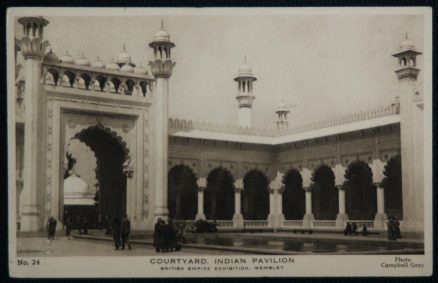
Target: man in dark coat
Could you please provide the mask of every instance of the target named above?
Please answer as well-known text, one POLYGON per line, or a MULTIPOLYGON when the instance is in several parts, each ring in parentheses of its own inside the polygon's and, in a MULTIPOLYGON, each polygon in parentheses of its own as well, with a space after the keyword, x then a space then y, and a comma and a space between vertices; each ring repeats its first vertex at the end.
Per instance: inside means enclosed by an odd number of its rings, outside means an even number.
POLYGON ((47 223, 47 228, 46 226, 48 238, 50 240, 54 240, 54 236, 55 236, 57 222, 52 215, 48 220, 47 223))
POLYGON ((121 225, 121 234, 122 250, 126 249, 125 248, 125 244, 127 244, 128 247, 131 251, 131 246, 129 242, 129 237, 131 226, 130 220, 128 218, 126 214, 122 220, 121 225))
POLYGON ((88 220, 86 216, 83 216, 82 225, 83 234, 86 234, 84 235, 88 234, 88 220))
POLYGON ((120 240, 121 232, 121 227, 120 221, 118 217, 114 217, 112 224, 112 231, 113 239, 115 247, 115 250, 118 250, 120 246, 121 238, 120 240))
POLYGON ((72 223, 72 222, 69 216, 68 215, 66 219, 65 220, 65 224, 64 222, 66 229, 66 235, 70 241, 71 237, 72 223))
POLYGON ((352 228, 350 223, 348 222, 347 221, 346 228, 344 230, 344 234, 345 236, 350 235, 351 235, 352 231, 352 228))
POLYGON ((163 222, 161 218, 158 218, 156 223, 154 227, 154 232, 153 239, 154 247, 155 247, 157 252, 160 252, 161 249, 162 235, 163 222))

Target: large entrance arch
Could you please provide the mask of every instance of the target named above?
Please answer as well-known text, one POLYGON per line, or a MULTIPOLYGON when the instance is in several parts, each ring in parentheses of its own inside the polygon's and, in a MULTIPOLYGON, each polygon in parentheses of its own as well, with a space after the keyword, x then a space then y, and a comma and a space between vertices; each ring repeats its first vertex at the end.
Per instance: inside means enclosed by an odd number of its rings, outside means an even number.
POLYGON ((244 183, 244 189, 242 195, 242 212, 244 219, 251 220, 266 220, 268 216, 269 212, 269 202, 268 179, 264 174, 257 170, 252 170, 246 174, 243 181, 244 183))
POLYGON ((333 171, 328 165, 322 165, 316 168, 312 176, 313 187, 312 196, 312 204, 313 212, 315 219, 324 220, 335 220, 338 210, 338 193, 335 186, 335 176, 333 171))
POLYGON ((377 194, 375 186, 373 184, 373 176, 372 171, 368 164, 362 161, 353 161, 348 167, 345 174, 346 184, 346 210, 350 219, 365 220, 370 220, 374 219, 377 210, 376 195, 377 194))
POLYGON ((204 194, 204 211, 207 219, 214 220, 231 220, 233 216, 234 210, 234 179, 230 172, 223 168, 216 168, 210 172, 207 178, 207 187, 204 194))
POLYGON ((388 216, 393 216, 399 219, 403 219, 403 214, 402 207, 403 209, 402 200, 402 181, 401 160, 401 156, 397 155, 389 160, 387 164, 384 169, 384 178, 382 182, 382 187, 384 188, 385 200, 385 209, 388 216))
POLYGON ((302 177, 298 170, 292 169, 285 176, 283 181, 285 185, 285 190, 283 194, 282 202, 283 212, 286 220, 302 220, 305 212, 305 192, 302 187, 302 177))
POLYGON ((184 165, 177 165, 170 170, 168 174, 168 201, 169 217, 175 219, 193 220, 195 218, 197 210, 197 191, 196 176, 190 168, 184 165))
MULTIPOLYGON (((88 220, 90 223, 97 222, 98 217, 111 219, 115 217, 121 217, 127 213, 127 201, 126 197, 127 193, 127 181, 125 164, 129 158, 129 151, 126 146, 126 143, 114 132, 110 128, 106 128, 99 124, 96 126, 92 126, 82 130, 75 135, 72 140, 76 139, 88 146, 94 152, 96 159, 96 176, 97 184, 87 184, 90 186, 97 186, 95 198, 96 204, 96 209, 94 215, 88 215, 88 220)), ((77 162, 70 162, 71 157, 66 152, 66 156, 69 161, 67 172, 63 177, 68 177, 72 164, 77 162)), ((76 215, 69 215, 74 219, 76 215)), ((82 158, 80 155, 75 158, 82 158)))

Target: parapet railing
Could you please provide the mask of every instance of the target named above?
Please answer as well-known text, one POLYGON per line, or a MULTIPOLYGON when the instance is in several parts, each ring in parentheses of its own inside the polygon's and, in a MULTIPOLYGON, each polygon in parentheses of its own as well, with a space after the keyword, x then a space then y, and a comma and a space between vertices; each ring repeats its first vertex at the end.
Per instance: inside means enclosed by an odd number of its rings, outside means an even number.
POLYGON ((285 227, 302 227, 303 225, 303 220, 283 220, 282 222, 282 226, 285 227))
POLYGON ((295 134, 330 127, 379 118, 399 114, 399 104, 392 104, 392 105, 380 107, 370 110, 340 116, 304 125, 286 129, 270 128, 257 128, 243 127, 232 125, 222 125, 213 123, 203 122, 173 118, 169 118, 169 129, 172 131, 189 131, 193 130, 206 131, 230 134, 249 135, 272 137, 277 137, 295 134))
POLYGON ((84 66, 80 66, 64 63, 42 63, 42 83, 46 85, 51 85, 63 88, 79 89, 107 93, 126 95, 137 97, 146 97, 147 93, 152 90, 152 83, 155 79, 145 74, 141 74, 114 70, 102 69, 84 66))
POLYGON ((244 220, 244 228, 255 228, 268 227, 268 221, 266 220, 244 220))

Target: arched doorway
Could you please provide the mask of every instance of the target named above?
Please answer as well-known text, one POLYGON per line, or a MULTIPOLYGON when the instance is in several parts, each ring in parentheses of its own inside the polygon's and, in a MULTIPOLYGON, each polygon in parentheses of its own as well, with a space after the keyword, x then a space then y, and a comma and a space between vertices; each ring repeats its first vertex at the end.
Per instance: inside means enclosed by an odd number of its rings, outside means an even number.
POLYGON ((312 177, 313 186, 312 195, 312 204, 313 212, 315 219, 324 220, 335 220, 338 210, 338 193, 335 186, 335 176, 332 170, 328 165, 322 165, 314 170, 312 177))
POLYGON ((169 217, 175 219, 193 220, 195 218, 197 210, 197 191, 196 176, 190 168, 184 165, 177 165, 170 170, 168 174, 168 201, 169 217))
POLYGON ((345 175, 346 183, 345 182, 346 190, 346 209, 350 219, 365 220, 370 220, 374 219, 377 210, 376 189, 372 182, 373 180, 373 176, 372 171, 368 164, 362 161, 354 161, 347 167, 345 175))
POLYGON ((231 220, 233 216, 234 212, 234 179, 230 172, 223 168, 216 168, 210 172, 207 178, 207 187, 204 194, 204 212, 207 219, 214 220, 231 220))
POLYGON ((302 220, 305 212, 305 192, 302 187, 302 177, 298 170, 292 169, 285 176, 283 182, 285 185, 285 190, 283 193, 282 203, 283 211, 286 220, 302 220))
MULTIPOLYGON (((95 173, 97 184, 88 184, 89 187, 93 186, 97 186, 95 197, 96 206, 94 212, 87 212, 87 215, 79 215, 86 216, 90 224, 91 228, 97 224, 99 216, 103 219, 107 216, 109 220, 115 217, 121 218, 126 212, 126 200, 127 178, 124 171, 125 162, 129 159, 129 151, 125 144, 119 136, 108 128, 104 128, 101 124, 84 129, 75 135, 72 140, 76 139, 88 146, 94 154, 96 159, 96 166, 95 173)), ((72 161, 69 153, 65 153, 68 161, 67 169, 64 175, 65 179, 69 177, 72 167, 78 160, 72 161)), ((68 213, 68 208, 64 206, 65 210, 73 220, 82 212, 80 207, 75 211, 68 213)), ((81 158, 80 156, 75 158, 81 158)))
POLYGON ((383 174, 385 176, 381 184, 384 189, 385 199, 385 211, 388 216, 393 216, 399 219, 403 219, 402 207, 403 209, 402 200, 402 185, 401 162, 401 156, 397 155, 389 160, 386 166, 385 166, 383 174))
POLYGON ((268 216, 269 212, 269 201, 268 180, 264 174, 257 170, 252 170, 246 174, 243 180, 244 184, 244 189, 242 195, 242 212, 244 219, 251 220, 266 220, 268 216))

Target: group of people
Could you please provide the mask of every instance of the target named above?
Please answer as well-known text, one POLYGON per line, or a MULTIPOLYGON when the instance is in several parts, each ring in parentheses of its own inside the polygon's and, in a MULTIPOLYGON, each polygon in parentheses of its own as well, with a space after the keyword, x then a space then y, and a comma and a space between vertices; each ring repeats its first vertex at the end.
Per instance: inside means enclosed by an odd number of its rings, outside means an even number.
POLYGON ((356 236, 360 234, 363 236, 368 236, 369 233, 366 225, 364 224, 362 225, 362 229, 359 233, 358 231, 358 226, 355 222, 349 223, 351 222, 347 222, 346 228, 344 230, 344 235, 347 236, 352 236, 350 235, 356 236))
POLYGON ((67 239, 71 239, 71 232, 75 226, 78 230, 78 234, 88 234, 89 224, 87 217, 79 214, 77 214, 73 221, 72 215, 71 215, 66 211, 65 211, 64 215, 65 235, 69 238, 67 239))
POLYGON ((162 219, 158 218, 154 228, 153 240, 153 244, 157 252, 181 251, 181 244, 178 242, 186 242, 183 234, 183 228, 179 226, 176 230, 171 219, 168 220, 167 223, 162 219))
POLYGON ((131 245, 129 241, 129 235, 131 231, 131 224, 126 214, 125 215, 120 221, 120 218, 116 217, 113 218, 112 227, 112 233, 115 249, 115 250, 119 250, 120 248, 124 250, 126 245, 131 251, 131 245))

